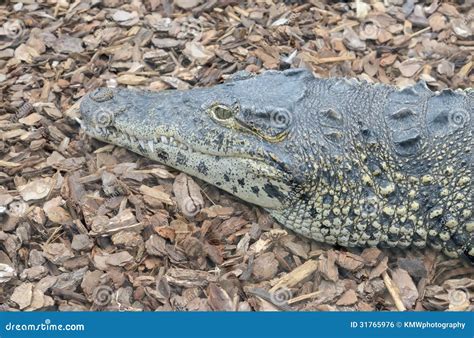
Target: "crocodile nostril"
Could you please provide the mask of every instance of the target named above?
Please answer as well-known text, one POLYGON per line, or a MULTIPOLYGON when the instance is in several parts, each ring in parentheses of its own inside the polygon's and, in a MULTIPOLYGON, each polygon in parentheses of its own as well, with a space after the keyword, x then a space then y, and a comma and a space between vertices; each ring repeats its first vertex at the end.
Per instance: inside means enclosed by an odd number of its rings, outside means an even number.
POLYGON ((90 98, 95 101, 98 102, 102 102, 107 101, 112 99, 114 95, 112 89, 108 88, 98 88, 90 94, 90 98))

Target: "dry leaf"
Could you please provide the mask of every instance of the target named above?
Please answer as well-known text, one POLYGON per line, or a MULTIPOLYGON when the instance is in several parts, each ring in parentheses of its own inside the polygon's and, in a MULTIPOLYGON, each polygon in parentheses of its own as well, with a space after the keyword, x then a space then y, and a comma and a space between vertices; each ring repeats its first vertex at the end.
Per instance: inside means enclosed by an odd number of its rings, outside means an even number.
POLYGON ((413 76, 421 69, 422 65, 420 61, 415 59, 409 59, 405 61, 404 61, 398 65, 398 68, 403 76, 406 77, 411 77, 413 76))
POLYGON ((18 186, 17 188, 20 194, 25 201, 38 200, 46 197, 51 191, 53 187, 53 179, 49 177, 38 179, 33 180, 28 183, 24 185, 18 186))
POLYGON ((128 85, 142 85, 148 82, 148 78, 145 77, 132 74, 125 74, 118 76, 116 80, 119 84, 128 85))
POLYGON ((10 298, 11 302, 12 301, 19 305, 20 310, 24 309, 30 305, 32 301, 33 297, 33 284, 31 283, 23 283, 16 287, 12 294, 10 298))
POLYGON ((407 309, 412 309, 415 303, 419 296, 417 288, 412 279, 410 275, 403 269, 398 268, 391 274, 394 284, 399 288, 401 298, 403 303, 407 309))
POLYGON ((173 205, 173 201, 171 200, 170 195, 161 190, 156 187, 149 187, 145 185, 141 185, 143 186, 140 186, 140 192, 145 195, 149 196, 169 205, 173 205))
POLYGON ((355 291, 351 289, 349 289, 342 295, 336 303, 336 305, 341 306, 347 306, 354 305, 357 301, 358 300, 357 295, 355 291))

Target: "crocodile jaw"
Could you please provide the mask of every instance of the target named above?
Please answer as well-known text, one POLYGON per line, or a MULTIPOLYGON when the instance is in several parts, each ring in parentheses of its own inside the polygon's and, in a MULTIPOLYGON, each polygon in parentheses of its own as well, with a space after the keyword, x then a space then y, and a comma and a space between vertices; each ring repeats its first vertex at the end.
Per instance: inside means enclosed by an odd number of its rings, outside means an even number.
MULTIPOLYGON (((201 179, 226 191, 246 201, 268 209, 282 209, 290 199, 291 187, 289 182, 295 173, 287 173, 287 160, 280 159, 278 146, 270 142, 264 142, 252 133, 240 133, 212 122, 202 107, 210 104, 208 100, 191 104, 192 109, 187 108, 187 92, 176 91, 155 93, 130 90, 101 88, 87 95, 81 103, 82 126, 88 135, 102 141, 120 146, 201 179), (163 107, 157 107, 158 102, 162 103, 163 107), (228 140, 239 140, 232 143, 228 140), (283 170, 282 163, 286 166, 283 170)), ((192 90, 193 100, 197 100, 200 90, 192 90)))

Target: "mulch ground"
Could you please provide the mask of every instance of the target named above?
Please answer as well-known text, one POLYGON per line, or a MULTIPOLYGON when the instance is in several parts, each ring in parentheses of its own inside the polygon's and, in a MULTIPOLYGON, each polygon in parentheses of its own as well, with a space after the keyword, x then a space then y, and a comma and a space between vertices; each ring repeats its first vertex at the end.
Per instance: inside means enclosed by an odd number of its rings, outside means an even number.
POLYGON ((474 268, 465 259, 451 259, 431 250, 393 250, 336 248, 305 239, 279 226, 268 214, 213 187, 127 151, 86 137, 75 121, 79 99, 98 86, 132 86, 155 90, 213 85, 241 69, 252 72, 305 66, 321 77, 343 76, 404 86, 423 80, 433 89, 473 87, 474 1, 442 1, 392 0, 363 2, 309 1, 156 0, 124 2, 119 0, 83 1, 48 0, 0 1, 0 310, 56 310, 180 310, 312 310, 473 310, 474 268), (203 205, 192 215, 182 212, 187 190, 203 205))

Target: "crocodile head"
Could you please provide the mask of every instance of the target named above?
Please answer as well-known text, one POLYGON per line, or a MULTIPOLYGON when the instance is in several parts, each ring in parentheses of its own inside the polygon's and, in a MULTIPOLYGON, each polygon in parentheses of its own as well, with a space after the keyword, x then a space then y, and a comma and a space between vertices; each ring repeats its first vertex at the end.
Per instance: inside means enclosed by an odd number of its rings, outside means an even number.
POLYGON ((302 122, 296 113, 303 104, 308 80, 315 78, 306 70, 291 70, 283 72, 267 72, 257 78, 241 72, 225 83, 211 88, 200 88, 184 91, 174 90, 158 92, 148 92, 125 89, 100 88, 87 95, 81 103, 82 126, 89 135, 100 140, 118 145, 199 178, 249 202, 270 209, 280 209, 288 206, 295 188, 304 177, 307 165, 295 151, 307 138, 300 132, 302 122))

